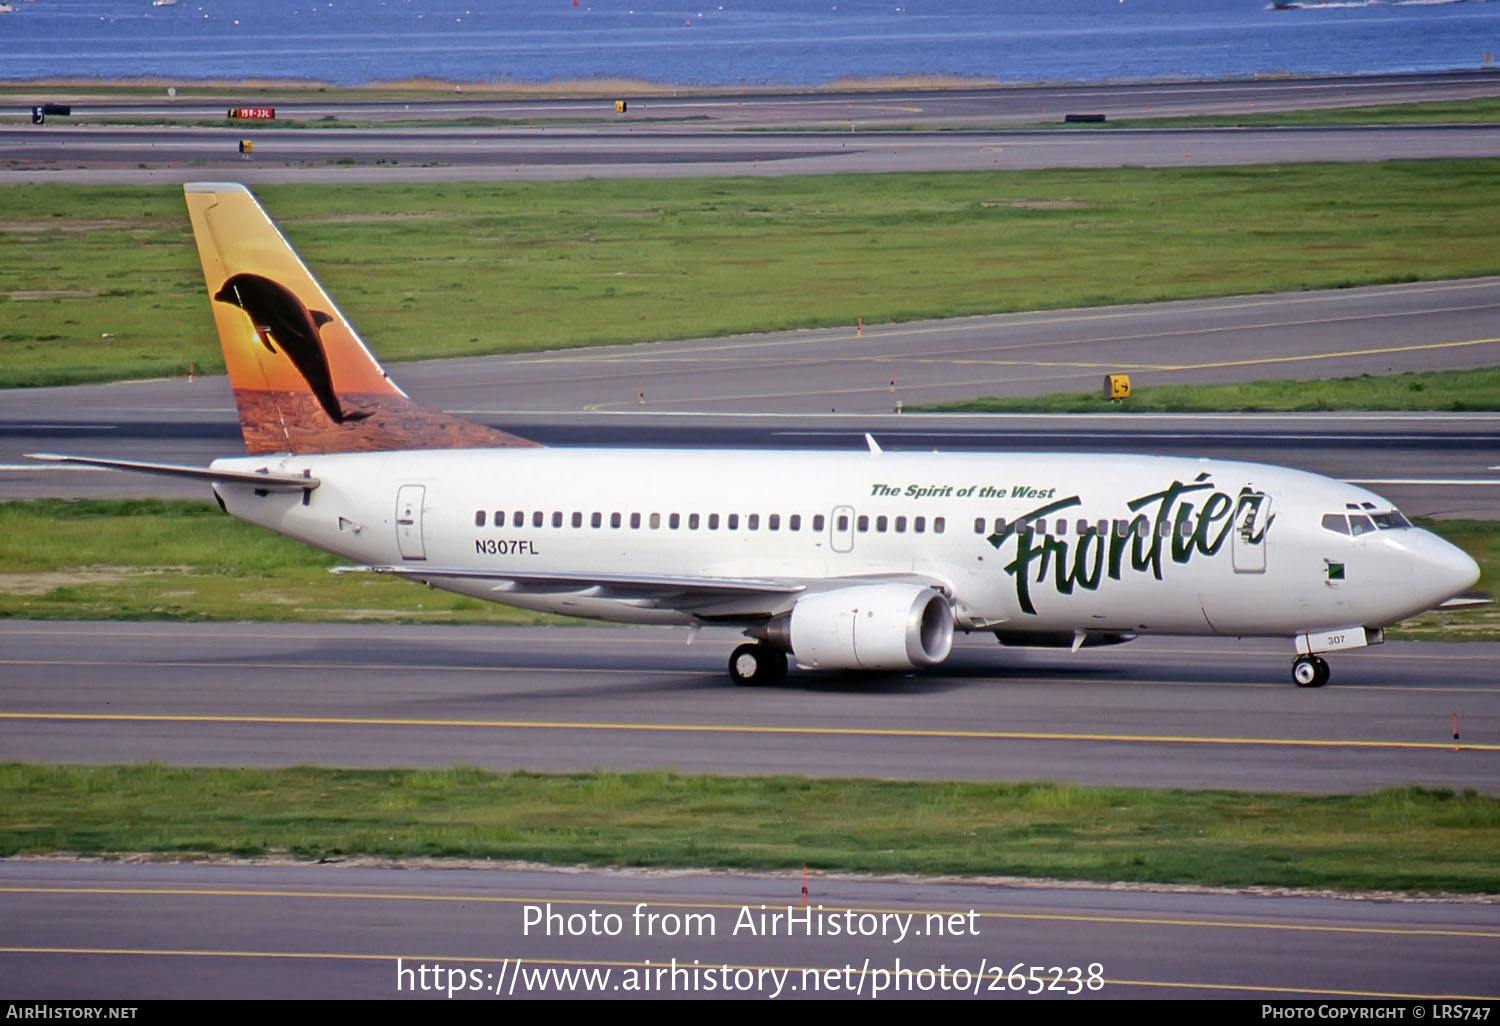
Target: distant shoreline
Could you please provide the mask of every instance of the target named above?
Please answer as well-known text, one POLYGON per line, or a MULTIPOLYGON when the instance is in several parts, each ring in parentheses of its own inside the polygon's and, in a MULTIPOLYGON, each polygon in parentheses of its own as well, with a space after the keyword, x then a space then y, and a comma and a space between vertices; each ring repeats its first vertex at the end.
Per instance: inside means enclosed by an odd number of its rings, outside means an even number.
POLYGON ((1196 78, 1188 76, 1102 81, 1053 80, 1028 82, 1011 82, 977 76, 937 74, 850 77, 819 84, 749 83, 726 85, 673 84, 617 77, 578 78, 544 82, 512 81, 456 81, 422 77, 342 85, 314 79, 181 79, 155 76, 96 78, 70 76, 34 79, 0 79, 0 95, 36 93, 38 98, 53 100, 104 93, 138 96, 163 95, 171 88, 177 100, 246 99, 247 95, 299 97, 349 96, 370 98, 459 96, 492 99, 512 97, 589 98, 617 96, 632 97, 755 95, 840 93, 937 92, 976 89, 996 90, 1069 87, 1103 87, 1280 81, 1343 80, 1492 76, 1500 75, 1498 67, 1340 75, 1320 74, 1264 73, 1238 77, 1196 78))
POLYGON ((428 78, 397 79, 346 85, 317 80, 275 79, 180 79, 163 77, 0 79, 0 91, 7 92, 29 89, 163 93, 172 87, 180 97, 222 93, 227 91, 302 94, 348 93, 353 94, 409 93, 427 96, 446 94, 487 97, 516 95, 560 97, 626 94, 635 96, 708 95, 776 93, 869 92, 896 90, 937 91, 980 88, 1023 88, 1047 83, 1007 83, 988 78, 951 75, 894 75, 842 79, 816 85, 791 83, 718 85, 669 84, 632 79, 608 77, 562 80, 547 82, 505 81, 461 82, 428 78))

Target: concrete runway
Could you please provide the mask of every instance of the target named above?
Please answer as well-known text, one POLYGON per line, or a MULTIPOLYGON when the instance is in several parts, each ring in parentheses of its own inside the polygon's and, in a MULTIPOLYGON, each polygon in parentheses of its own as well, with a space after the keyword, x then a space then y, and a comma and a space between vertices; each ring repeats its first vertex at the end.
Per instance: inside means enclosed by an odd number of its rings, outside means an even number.
MULTIPOLYGON (((1066 113, 1103 114, 1113 120, 1195 114, 1226 114, 1500 96, 1500 73, 1476 72, 1361 78, 1029 87, 902 92, 654 96, 634 100, 624 116, 612 113, 612 99, 422 100, 404 103, 304 101, 278 105, 282 118, 312 123, 302 128, 191 127, 77 124, 58 118, 43 126, 18 123, 31 105, 18 102, 0 123, 0 182, 165 183, 220 176, 254 185, 272 182, 413 182, 746 175, 1138 166, 1201 166, 1294 161, 1341 161, 1500 156, 1500 134, 1487 124, 1324 128, 1161 128, 1004 131, 1002 126, 1060 121, 1066 113), (497 126, 412 126, 403 121, 490 117, 529 122, 497 126), (328 117, 364 123, 362 127, 323 128, 315 122, 328 117), (238 154, 240 139, 255 143, 252 156, 238 154), (572 123, 533 125, 551 118, 572 123)), ((137 117, 222 118, 227 102, 110 101, 90 104, 85 98, 74 107, 79 120, 137 117)))
MULTIPOLYGON (((347 91, 335 101, 307 92, 307 99, 283 100, 245 90, 222 89, 217 98, 104 100, 69 87, 38 87, 33 98, 17 97, 8 109, 0 109, 0 122, 27 123, 33 103, 66 102, 73 107, 72 120, 109 120, 119 118, 223 119, 228 106, 274 106, 280 120, 311 121, 332 117, 346 122, 390 124, 475 117, 521 121, 593 119, 616 126, 692 120, 692 127, 738 128, 815 127, 974 127, 1059 121, 1067 113, 1102 113, 1112 120, 1163 118, 1190 115, 1238 115, 1261 112, 1475 99, 1500 95, 1500 73, 1492 69, 1418 74, 1103 84, 1004 86, 982 88, 791 92, 777 91, 682 93, 661 89, 603 97, 566 98, 537 95, 501 99, 454 92, 407 100, 357 99, 358 91, 347 91), (615 99, 628 101, 624 115, 614 111, 615 99)), ((69 119, 53 118, 48 127, 67 125, 69 119)))
POLYGON ((498 628, 338 625, 2 622, 0 626, 0 760, 106 763, 157 760, 179 765, 480 766, 550 771, 667 767, 696 772, 939 779, 1045 779, 1086 784, 1342 793, 1411 783, 1500 793, 1500 645, 1397 643, 1332 656, 1333 684, 1323 690, 1301 691, 1290 683, 1291 648, 1284 640, 1150 639, 1080 652, 1002 648, 988 635, 961 636, 950 661, 930 672, 868 676, 796 672, 781 686, 751 689, 731 686, 723 666, 738 634, 707 629, 689 646, 685 629, 498 628), (1462 750, 1453 751, 1452 716, 1459 716, 1462 750))
MULTIPOLYGON (((1396 485, 1391 480, 1500 481, 1500 417, 1491 414, 980 417, 895 415, 894 407, 990 394, 1013 395, 1097 388, 1105 371, 1128 371, 1135 386, 1173 382, 1223 382, 1494 365, 1499 344, 1500 278, 952 319, 394 365, 391 374, 415 399, 552 444, 857 448, 870 430, 890 449, 1153 452, 1277 462, 1334 476, 1378 481, 1374 488, 1416 515, 1500 516, 1500 485, 1396 485)), ((20 454, 41 451, 198 464, 242 450, 236 415, 223 377, 0 392, 0 495, 15 498, 49 495, 205 495, 192 483, 111 472, 29 466, 20 454)))
POLYGON ((481 359, 433 361, 393 368, 393 374, 447 409, 485 414, 511 411, 891 412, 897 404, 933 403, 982 395, 1029 395, 1072 390, 1097 391, 1105 373, 1127 372, 1136 386, 1167 383, 1224 383, 1268 379, 1320 379, 1358 374, 1493 366, 1500 357, 1500 278, 1476 279, 981 316, 538 353, 481 359))
POLYGON ((1021 991, 1082 998, 1427 999, 1493 1001, 1500 997, 1500 919, 1494 904, 892 880, 809 878, 808 902, 821 926, 852 927, 853 935, 808 937, 806 926, 774 937, 761 934, 759 915, 801 909, 801 876, 502 869, 401 869, 355 866, 134 864, 12 860, 0 864, 0 981, 8 999, 331 998, 448 997, 422 984, 478 983, 488 994, 455 993, 453 997, 632 996, 631 980, 649 983, 645 996, 854 997, 962 996, 1017 999, 1021 991), (592 971, 595 984, 560 985, 545 973, 592 971), (896 977, 896 970, 947 970, 945 992, 933 974, 896 977), (585 936, 560 936, 572 917, 585 936), (671 974, 672 961, 698 970, 671 974))
POLYGON ((1214 166, 1316 161, 1363 162, 1389 159, 1484 158, 1500 156, 1500 136, 1491 125, 1319 128, 1142 129, 996 132, 864 132, 807 130, 784 133, 725 134, 677 129, 448 129, 434 128, 258 130, 252 136, 254 155, 242 158, 236 147, 248 133, 231 129, 76 127, 42 136, 33 128, 0 127, 0 184, 163 184, 225 177, 245 184, 561 180, 588 178, 658 178, 1065 168, 1214 166))

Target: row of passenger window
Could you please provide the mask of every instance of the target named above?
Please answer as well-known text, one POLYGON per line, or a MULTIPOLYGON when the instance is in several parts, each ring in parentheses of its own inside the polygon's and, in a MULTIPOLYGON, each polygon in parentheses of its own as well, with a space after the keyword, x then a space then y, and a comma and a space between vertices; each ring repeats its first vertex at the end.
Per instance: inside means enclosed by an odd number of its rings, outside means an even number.
MULTIPOLYGON (((660 529, 715 530, 781 531, 800 532, 805 521, 801 514, 731 514, 629 513, 607 513, 608 526, 613 529, 660 529)), ((549 514, 542 511, 495 511, 475 510, 474 521, 476 527, 484 527, 491 522, 495 528, 551 527, 604 528, 607 515, 598 511, 590 513, 553 511, 549 514)), ((873 530, 877 533, 945 533, 945 517, 870 516, 860 515, 852 518, 852 529, 860 534, 873 530)), ((834 516, 834 529, 841 533, 851 531, 851 515, 839 513, 834 516)), ((811 531, 821 533, 828 524, 824 514, 811 516, 811 531)))
MULTIPOLYGON (((670 530, 686 529, 729 530, 760 530, 800 532, 803 527, 803 515, 759 514, 651 514, 611 512, 608 516, 608 527, 658 530, 664 525, 670 530)), ((546 527, 581 527, 603 528, 607 516, 603 513, 523 511, 494 511, 476 510, 473 520, 477 528, 492 522, 495 528, 546 527)), ((1050 523, 1045 519, 1011 524, 1012 530, 1068 535, 1071 522, 1076 535, 1149 537, 1154 529, 1144 516, 1131 521, 1122 519, 1090 521, 1079 517, 1075 522, 1061 517, 1050 523)), ((916 533, 945 533, 945 517, 860 515, 853 518, 853 529, 859 533, 916 533)), ((1357 536, 1380 529, 1408 528, 1412 524, 1398 511, 1382 513, 1325 514, 1322 518, 1322 528, 1340 534, 1357 536)), ((975 518, 975 534, 1004 533, 1008 525, 1006 518, 975 518)), ((835 515, 835 531, 842 533, 851 530, 849 514, 835 515)), ((1164 538, 1172 536, 1172 522, 1163 519, 1155 524, 1155 532, 1164 538)), ((827 524, 824 514, 811 517, 811 531, 822 532, 827 524)), ((1192 536, 1194 524, 1186 519, 1177 524, 1183 538, 1192 536)))
MULTIPOLYGON (((622 529, 669 529, 706 530, 802 531, 805 519, 799 514, 717 514, 603 513, 523 511, 477 510, 473 516, 476 528, 492 524, 496 528, 584 527, 622 529)), ((1014 530, 1066 536, 1072 530, 1078 535, 1150 537, 1153 529, 1151 523, 1143 517, 1133 520, 1039 520, 1010 524, 1014 530)), ((868 515, 853 516, 853 530, 859 533, 945 533, 945 517, 868 515)), ((1009 523, 1006 518, 979 518, 974 521, 975 534, 1004 533, 1009 523)), ((850 514, 835 514, 834 529, 842 534, 851 530, 850 514)), ((824 514, 811 516, 810 530, 820 534, 828 524, 824 514)), ((1172 535, 1172 523, 1163 519, 1154 526, 1163 539, 1172 535)), ((1177 527, 1184 538, 1192 536, 1195 524, 1185 519, 1177 527)), ((1332 530, 1331 519, 1343 520, 1342 516, 1330 515, 1324 518, 1324 526, 1332 530)), ((1393 516, 1406 525, 1400 514, 1385 514, 1375 519, 1380 520, 1393 516)), ((1354 516, 1353 520, 1369 522, 1364 516, 1354 516)))

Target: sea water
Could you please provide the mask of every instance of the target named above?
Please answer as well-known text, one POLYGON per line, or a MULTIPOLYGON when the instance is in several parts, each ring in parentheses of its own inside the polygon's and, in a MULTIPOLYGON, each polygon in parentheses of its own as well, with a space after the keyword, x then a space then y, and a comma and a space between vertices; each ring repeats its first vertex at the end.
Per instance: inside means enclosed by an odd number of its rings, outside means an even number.
POLYGON ((14 13, 0 14, 0 80, 50 77, 317 80, 341 85, 425 77, 457 82, 542 82, 610 77, 692 86, 811 86, 852 79, 953 76, 1011 83, 1409 72, 1481 67, 1500 46, 1500 0, 1420 0, 1307 4, 1302 9, 1276 10, 1264 0, 775 0, 686 3, 681 0, 599 0, 481 3, 471 0, 277 0, 178 0, 158 6, 147 0, 11 0, 14 13))

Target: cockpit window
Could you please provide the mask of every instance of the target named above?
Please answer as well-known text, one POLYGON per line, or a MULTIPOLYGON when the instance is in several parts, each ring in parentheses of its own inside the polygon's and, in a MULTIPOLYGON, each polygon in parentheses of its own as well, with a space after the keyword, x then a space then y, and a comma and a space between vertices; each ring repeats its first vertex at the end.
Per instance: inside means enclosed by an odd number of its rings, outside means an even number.
MULTIPOLYGON (((1393 509, 1386 512, 1373 512, 1367 515, 1362 513, 1352 512, 1346 515, 1332 513, 1323 515, 1321 524, 1324 529, 1339 534, 1357 536, 1377 530, 1403 529, 1412 527, 1410 521, 1398 511, 1393 509)), ((1348 504, 1349 508, 1354 508, 1354 504, 1348 504)))
POLYGON ((1325 514, 1322 518, 1321 524, 1324 529, 1343 535, 1349 535, 1349 527, 1345 516, 1341 514, 1325 514))

